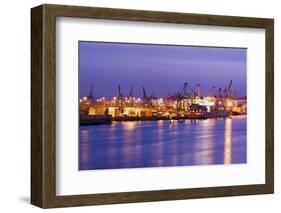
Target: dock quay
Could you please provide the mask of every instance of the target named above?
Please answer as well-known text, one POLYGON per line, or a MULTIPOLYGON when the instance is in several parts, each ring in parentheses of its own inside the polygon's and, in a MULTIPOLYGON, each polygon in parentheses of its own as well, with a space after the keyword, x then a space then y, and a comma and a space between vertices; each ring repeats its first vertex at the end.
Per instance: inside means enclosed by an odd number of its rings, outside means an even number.
POLYGON ((89 115, 87 116, 84 115, 80 116, 80 126, 93 125, 110 124, 112 123, 112 117, 109 115, 110 116, 96 115, 91 116, 89 115))

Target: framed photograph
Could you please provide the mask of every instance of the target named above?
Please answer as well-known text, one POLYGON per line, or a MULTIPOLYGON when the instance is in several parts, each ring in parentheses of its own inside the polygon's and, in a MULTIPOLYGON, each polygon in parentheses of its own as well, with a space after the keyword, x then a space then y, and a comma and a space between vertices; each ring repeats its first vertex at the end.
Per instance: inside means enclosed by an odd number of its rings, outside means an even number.
POLYGON ((273 193, 274 188, 274 19, 147 11, 55 5, 42 5, 31 9, 31 97, 31 203, 43 208, 171 200, 273 193))

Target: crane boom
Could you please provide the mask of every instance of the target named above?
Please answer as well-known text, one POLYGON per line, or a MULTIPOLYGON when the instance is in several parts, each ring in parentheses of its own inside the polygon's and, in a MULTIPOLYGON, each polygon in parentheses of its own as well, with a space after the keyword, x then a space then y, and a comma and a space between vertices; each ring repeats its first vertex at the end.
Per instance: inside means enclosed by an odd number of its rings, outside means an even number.
POLYGON ((130 88, 129 97, 133 97, 133 87, 131 86, 130 88))
POLYGON ((91 87, 88 97, 88 99, 93 100, 94 99, 93 90, 93 85, 91 85, 91 87))
POLYGON ((146 91, 144 87, 142 87, 143 91, 143 99, 146 100, 147 98, 147 96, 146 91))
POLYGON ((119 97, 123 97, 122 93, 121 92, 121 87, 122 86, 118 85, 118 95, 119 97))

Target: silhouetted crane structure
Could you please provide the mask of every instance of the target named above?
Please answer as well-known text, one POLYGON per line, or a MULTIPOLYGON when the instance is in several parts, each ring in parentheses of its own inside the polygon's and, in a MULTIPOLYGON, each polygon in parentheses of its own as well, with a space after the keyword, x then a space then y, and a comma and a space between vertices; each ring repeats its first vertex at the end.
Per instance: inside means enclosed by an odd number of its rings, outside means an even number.
POLYGON ((200 84, 197 84, 196 87, 195 92, 195 96, 200 96, 200 84))
POLYGON ((224 93, 224 97, 227 98, 232 98, 232 94, 233 96, 231 88, 232 84, 232 80, 231 80, 227 88, 225 88, 224 93))
POLYGON ((143 93, 143 100, 146 101, 148 100, 147 94, 145 89, 146 88, 142 87, 143 93))
POLYGON ((153 92, 148 96, 146 91, 144 87, 142 87, 143 91, 143 101, 146 107, 147 106, 151 106, 153 105, 153 101, 157 100, 157 98, 155 94, 153 92))
POLYGON ((122 86, 118 85, 118 97, 119 99, 124 98, 124 97, 121 91, 121 87, 122 86))
POLYGON ((192 101, 193 98, 200 95, 200 86, 198 83, 195 88, 195 89, 192 88, 188 82, 185 82, 182 88, 176 93, 175 98, 177 104, 176 107, 178 111, 181 108, 186 108, 187 102, 192 101))
MULTIPOLYGON (((144 86, 142 88, 143 96, 140 98, 134 96, 134 87, 130 85, 129 91, 125 92, 121 90, 121 85, 118 85, 118 94, 110 100, 103 97, 94 100, 94 88, 92 84, 88 96, 85 96, 80 99, 80 115, 88 115, 88 113, 92 113, 94 115, 98 115, 95 113, 101 113, 102 109, 105 109, 104 114, 105 116, 110 112, 114 111, 114 116, 139 116, 145 114, 161 116, 175 115, 180 116, 185 116, 190 109, 190 106, 203 106, 210 107, 207 109, 211 111, 222 110, 232 110, 237 108, 238 99, 242 99, 243 104, 246 100, 246 96, 244 97, 240 96, 239 93, 232 88, 233 84, 232 80, 225 86, 227 87, 219 88, 212 86, 209 92, 204 93, 201 89, 199 84, 192 86, 188 82, 184 82, 177 92, 172 93, 168 93, 168 95, 158 99, 153 92, 148 93, 144 86), (91 106, 94 110, 89 110, 91 106)), ((240 109, 238 111, 244 113, 245 109, 240 109)), ((195 113, 199 113, 199 111, 193 110, 191 111, 195 113)))
POLYGON ((188 89, 189 87, 189 83, 187 82, 185 82, 183 87, 177 92, 176 97, 178 101, 190 96, 188 89))
POLYGON ((239 95, 236 91, 232 90, 232 85, 233 81, 231 80, 227 87, 223 90, 222 88, 215 89, 217 88, 214 86, 211 88, 210 92, 210 96, 216 98, 228 98, 232 99, 230 98, 235 98, 239 96, 239 95))
POLYGON ((133 87, 132 86, 130 87, 129 98, 131 98, 133 97, 133 87))
POLYGON ((93 103, 94 99, 93 90, 93 85, 91 85, 90 91, 88 97, 87 95, 88 100, 92 101, 93 103))

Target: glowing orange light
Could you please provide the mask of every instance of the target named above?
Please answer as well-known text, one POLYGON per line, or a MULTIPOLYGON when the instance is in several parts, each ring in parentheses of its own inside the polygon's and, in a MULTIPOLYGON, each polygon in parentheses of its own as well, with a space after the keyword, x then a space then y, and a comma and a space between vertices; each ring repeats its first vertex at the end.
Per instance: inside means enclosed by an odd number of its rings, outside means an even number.
POLYGON ((226 121, 225 128, 225 137, 224 154, 224 163, 226 164, 230 164, 231 162, 231 151, 232 137, 231 133, 232 125, 232 121, 231 119, 227 119, 226 121))

